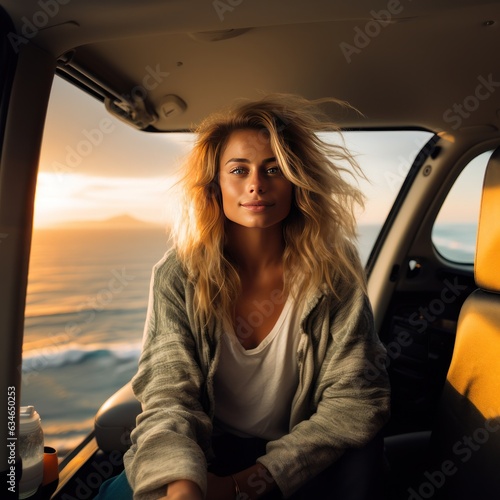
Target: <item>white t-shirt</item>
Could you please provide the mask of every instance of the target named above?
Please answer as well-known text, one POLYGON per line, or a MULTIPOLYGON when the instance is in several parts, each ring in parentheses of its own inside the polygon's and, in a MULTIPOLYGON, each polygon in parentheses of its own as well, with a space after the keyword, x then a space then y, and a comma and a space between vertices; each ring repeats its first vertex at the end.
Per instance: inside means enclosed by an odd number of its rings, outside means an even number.
POLYGON ((276 439, 289 432, 290 407, 298 385, 298 368, 296 356, 300 335, 300 310, 295 301, 289 297, 276 323, 264 340, 254 349, 245 350, 237 338, 232 325, 226 325, 226 333, 223 337, 219 363, 214 379, 216 424, 221 429, 242 437, 258 437, 268 440, 276 439))

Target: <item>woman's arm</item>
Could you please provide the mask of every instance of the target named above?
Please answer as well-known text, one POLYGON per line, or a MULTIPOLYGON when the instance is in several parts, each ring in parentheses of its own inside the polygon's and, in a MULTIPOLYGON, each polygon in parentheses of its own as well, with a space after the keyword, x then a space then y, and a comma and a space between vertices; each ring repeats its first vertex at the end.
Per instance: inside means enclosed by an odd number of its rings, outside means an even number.
POLYGON ((188 480, 196 484, 202 493, 206 491, 207 469, 204 448, 208 446, 212 429, 211 421, 201 403, 201 396, 205 382, 187 311, 187 281, 173 255, 169 255, 154 269, 145 333, 144 344, 138 371, 132 383, 135 394, 142 404, 143 412, 137 417, 137 424, 131 435, 132 444, 124 457, 127 476, 134 492, 134 498, 147 500, 164 496, 166 485, 180 479, 188 480))
POLYGON ((281 438, 268 444, 266 454, 257 460, 270 471, 282 492, 287 497, 329 465, 333 463, 349 448, 362 447, 372 439, 389 418, 390 387, 385 367, 385 350, 375 333, 372 313, 368 300, 360 290, 355 290, 348 294, 342 294, 343 302, 334 312, 331 302, 324 300, 316 306, 314 316, 307 326, 310 343, 302 361, 304 366, 302 376, 309 379, 309 389, 303 396, 305 408, 315 407, 314 412, 297 423, 290 432, 281 438), (377 367, 375 372, 368 368, 377 367), (329 342, 324 340, 329 334, 329 342))
MULTIPOLYGON (((230 476, 217 476, 211 473, 208 474, 208 478, 207 495, 206 500, 233 500, 242 494, 246 500, 257 500, 266 494, 276 489, 276 484, 267 470, 260 463, 230 476)), ((187 480, 179 480, 171 482, 167 487, 166 494, 158 500, 203 500, 203 496, 201 491, 197 484, 187 480)))

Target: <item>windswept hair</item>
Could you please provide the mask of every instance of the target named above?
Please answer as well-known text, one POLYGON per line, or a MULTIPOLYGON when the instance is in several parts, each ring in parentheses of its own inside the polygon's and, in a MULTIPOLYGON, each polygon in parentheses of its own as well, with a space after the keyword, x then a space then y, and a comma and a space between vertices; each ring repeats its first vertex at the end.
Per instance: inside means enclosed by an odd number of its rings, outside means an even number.
POLYGON ((336 293, 341 283, 365 288, 364 270, 360 264, 355 246, 356 234, 355 209, 357 205, 363 206, 363 197, 356 185, 348 181, 349 176, 362 175, 356 161, 343 144, 339 127, 328 119, 320 107, 332 104, 342 109, 349 105, 333 99, 309 100, 293 95, 273 94, 256 101, 244 101, 209 117, 196 129, 197 139, 185 165, 185 174, 181 182, 185 198, 184 213, 172 236, 178 255, 195 287, 195 302, 197 313, 208 320, 215 317, 232 317, 233 305, 240 292, 240 282, 237 270, 225 252, 225 219, 219 182, 219 163, 231 133, 236 130, 249 129, 258 131, 263 146, 270 144, 284 177, 294 185, 291 211, 283 223, 285 246, 283 259, 285 292, 300 294, 324 287, 336 293), (338 133, 338 144, 330 144, 321 139, 324 132, 338 133))

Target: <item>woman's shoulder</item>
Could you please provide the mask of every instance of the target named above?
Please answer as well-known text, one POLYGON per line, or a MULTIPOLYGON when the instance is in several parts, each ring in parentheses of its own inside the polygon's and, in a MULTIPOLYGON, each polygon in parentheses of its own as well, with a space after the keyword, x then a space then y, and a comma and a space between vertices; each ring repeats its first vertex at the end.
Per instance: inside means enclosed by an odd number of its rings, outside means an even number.
POLYGON ((182 270, 182 265, 177 252, 175 248, 169 248, 165 253, 161 259, 154 265, 154 270, 160 272, 173 272, 177 270, 177 269, 182 270))
POLYGON ((167 284, 170 285, 185 286, 188 280, 186 271, 179 258, 176 250, 172 248, 166 252, 162 259, 156 263, 153 269, 153 281, 155 285, 167 284))

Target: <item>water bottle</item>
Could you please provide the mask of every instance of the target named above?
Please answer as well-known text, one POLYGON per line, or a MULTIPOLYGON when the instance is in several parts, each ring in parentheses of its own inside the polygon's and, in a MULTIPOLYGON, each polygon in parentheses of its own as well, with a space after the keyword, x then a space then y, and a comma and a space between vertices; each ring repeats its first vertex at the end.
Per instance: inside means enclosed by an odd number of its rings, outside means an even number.
POLYGON ((19 454, 22 460, 22 474, 19 486, 19 499, 24 499, 29 497, 36 493, 38 488, 42 482, 43 476, 44 441, 43 432, 39 415, 33 406, 20 407, 19 446, 19 454))

